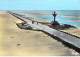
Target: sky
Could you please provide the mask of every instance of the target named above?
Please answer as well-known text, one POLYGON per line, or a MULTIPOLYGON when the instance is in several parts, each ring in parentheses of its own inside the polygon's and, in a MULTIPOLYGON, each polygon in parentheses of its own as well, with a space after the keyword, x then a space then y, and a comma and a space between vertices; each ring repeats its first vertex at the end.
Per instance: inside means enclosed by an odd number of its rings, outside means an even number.
POLYGON ((0 0, 0 10, 80 10, 80 0, 0 0))

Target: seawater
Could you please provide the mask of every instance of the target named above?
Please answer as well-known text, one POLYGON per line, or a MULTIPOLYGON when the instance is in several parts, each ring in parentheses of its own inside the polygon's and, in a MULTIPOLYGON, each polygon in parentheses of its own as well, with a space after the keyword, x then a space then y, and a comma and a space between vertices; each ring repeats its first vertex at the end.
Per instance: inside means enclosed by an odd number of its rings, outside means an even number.
MULTIPOLYGON (((63 10, 65 11, 56 11, 57 15, 56 20, 57 21, 61 24, 67 24, 72 25, 78 28, 80 28, 80 11, 76 10, 71 10, 73 11, 67 10, 63 10)), ((49 22, 53 21, 53 16, 51 15, 52 13, 48 15, 38 16, 40 18, 48 20, 49 22)))
MULTIPOLYGON (((72 25, 78 28, 80 28, 80 18, 76 17, 72 16, 74 17, 67 17, 61 16, 57 16, 56 18, 56 22, 57 21, 61 24, 67 24, 72 25)), ((39 16, 39 18, 45 19, 49 21, 49 22, 53 21, 53 16, 39 16)))
MULTIPOLYGON (((57 18, 56 16, 56 21, 57 21, 61 24, 67 24, 72 25, 78 28, 80 28, 80 10, 56 10, 57 18)), ((45 19, 49 21, 49 22, 53 21, 53 19, 52 12, 53 14, 54 10, 30 10, 24 11, 25 10, 21 11, 15 11, 19 13, 30 14, 36 16, 38 18, 45 19)))

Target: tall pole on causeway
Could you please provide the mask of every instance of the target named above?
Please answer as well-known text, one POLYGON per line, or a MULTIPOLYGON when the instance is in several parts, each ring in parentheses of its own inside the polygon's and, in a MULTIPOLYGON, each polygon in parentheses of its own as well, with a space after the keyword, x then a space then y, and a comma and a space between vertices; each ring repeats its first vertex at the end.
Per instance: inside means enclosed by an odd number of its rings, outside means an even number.
POLYGON ((53 14, 52 14, 54 18, 54 23, 56 21, 56 17, 57 15, 55 11, 54 12, 53 14))

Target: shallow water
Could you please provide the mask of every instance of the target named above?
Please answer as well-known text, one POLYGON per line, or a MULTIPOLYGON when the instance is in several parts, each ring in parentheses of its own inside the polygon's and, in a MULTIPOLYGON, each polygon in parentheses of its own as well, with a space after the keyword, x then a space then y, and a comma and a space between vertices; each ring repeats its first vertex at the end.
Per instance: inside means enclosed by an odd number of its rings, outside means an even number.
MULTIPOLYGON (((56 20, 61 24, 68 24, 78 27, 76 28, 80 28, 80 11, 78 10, 58 10, 56 11, 57 15, 56 20)), ((36 18, 40 18, 48 20, 50 23, 53 19, 53 16, 52 15, 53 11, 51 10, 34 10, 28 11, 30 10, 26 11, 14 11, 16 12, 26 14, 28 14, 38 17, 36 18)))

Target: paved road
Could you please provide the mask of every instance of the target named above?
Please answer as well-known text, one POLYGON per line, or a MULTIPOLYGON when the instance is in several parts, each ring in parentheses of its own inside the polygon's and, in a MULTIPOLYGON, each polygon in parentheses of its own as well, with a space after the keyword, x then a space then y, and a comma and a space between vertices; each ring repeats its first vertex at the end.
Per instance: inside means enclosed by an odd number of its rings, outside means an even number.
MULTIPOLYGON (((28 22, 28 24, 30 24, 32 27, 34 27, 43 31, 44 31, 50 34, 51 35, 58 37, 60 39, 68 43, 73 45, 73 46, 77 47, 78 49, 80 49, 80 39, 76 37, 66 33, 51 28, 45 25, 41 24, 40 22, 39 24, 33 24, 31 23, 33 21, 29 19, 25 19, 24 17, 15 14, 13 14, 14 16, 18 17, 19 19, 24 20, 25 22, 28 22)), ((11 13, 12 14, 12 13, 11 13)))

